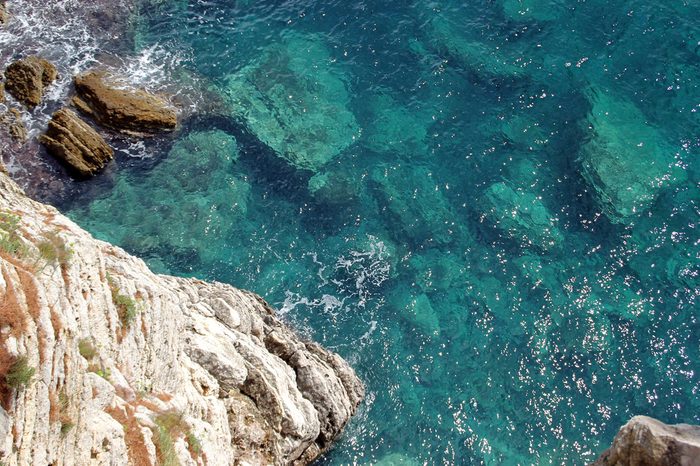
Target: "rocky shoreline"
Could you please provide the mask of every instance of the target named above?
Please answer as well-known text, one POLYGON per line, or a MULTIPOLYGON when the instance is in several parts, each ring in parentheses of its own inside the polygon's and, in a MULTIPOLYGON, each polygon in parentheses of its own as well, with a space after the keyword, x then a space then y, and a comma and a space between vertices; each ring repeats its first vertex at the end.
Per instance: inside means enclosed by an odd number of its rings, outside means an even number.
POLYGON ((0 254, 3 324, 0 335, 0 367, 3 377, 0 417, 0 461, 7 465, 44 464, 167 464, 163 459, 169 454, 181 464, 308 464, 328 449, 354 413, 363 397, 363 386, 345 360, 314 343, 302 340, 276 318, 273 310, 259 296, 218 283, 154 275, 142 261, 109 244, 97 241, 53 208, 28 199, 8 176, 0 173, 0 207, 2 247, 0 254))
MULTIPOLYGON (((357 408, 363 397, 363 386, 345 360, 313 343, 302 341, 279 321, 261 297, 225 285, 153 275, 143 263, 120 249, 95 240, 52 208, 29 200, 10 178, 0 173, 0 236, 9 246, 0 255, 3 324, 0 328, 0 368, 3 372, 3 405, 0 409, 0 460, 4 464, 161 464, 168 453, 184 464, 308 464, 329 448, 357 408)), ((42 145, 78 179, 96 175, 113 159, 111 135, 142 138, 177 129, 178 113, 168 98, 143 90, 104 68, 84 71, 74 76, 71 94, 52 115, 45 133, 39 137, 26 127, 20 103, 30 111, 41 104, 45 89, 57 79, 57 69, 42 57, 30 56, 10 64, 0 85, 0 104, 6 92, 15 99, 0 116, 0 125, 11 139, 10 149, 37 158, 42 145)), ((291 166, 316 171, 349 144, 358 125, 344 107, 330 107, 307 127, 294 128, 293 132, 318 131, 330 117, 333 123, 327 136, 335 149, 331 154, 318 147, 293 146, 288 153, 286 126, 272 119, 273 114, 294 114, 298 110, 283 101, 274 113, 266 107, 269 97, 249 88, 248 75, 260 74, 282 57, 291 58, 301 39, 292 37, 286 45, 272 47, 262 62, 227 81, 226 93, 235 117, 253 117, 269 132, 259 137, 291 166)), ((636 417, 621 429, 613 444, 593 465, 700 464, 700 430, 692 425, 668 426, 650 418, 636 417)), ((602 208, 613 221, 623 223, 657 196, 657 190, 622 193, 606 160, 619 159, 622 166, 639 162, 624 152, 603 152, 622 136, 605 127, 584 151, 584 176, 598 192, 602 208)), ((545 232, 534 246, 543 250, 557 249, 561 235, 549 212, 530 193, 520 194, 502 182, 491 187, 482 200, 488 219, 508 232, 540 231, 539 219, 545 219, 545 232), (531 222, 509 224, 505 214, 524 202, 534 205, 531 222)), ((630 106, 591 92, 592 117, 630 106)), ((309 190, 343 202, 351 188, 337 194, 323 190, 328 173, 318 172, 309 190)), ((109 21, 113 10, 95 8, 91 18, 98 23, 109 21)), ((0 26, 9 19, 4 0, 0 4, 0 26)), ((325 58, 327 51, 303 44, 325 58)), ((654 166, 651 155, 641 162, 654 166)))

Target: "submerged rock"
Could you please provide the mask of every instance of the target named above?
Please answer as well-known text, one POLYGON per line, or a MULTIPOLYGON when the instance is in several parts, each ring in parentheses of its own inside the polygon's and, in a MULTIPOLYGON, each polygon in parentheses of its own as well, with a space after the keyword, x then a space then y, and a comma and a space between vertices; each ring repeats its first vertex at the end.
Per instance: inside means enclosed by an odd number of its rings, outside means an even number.
POLYGON ((429 116, 418 115, 413 111, 397 102, 387 90, 382 90, 369 97, 363 107, 367 112, 365 119, 368 123, 367 128, 363 128, 363 144, 374 152, 383 153, 396 153, 408 158, 425 155, 428 151, 427 140, 428 127, 432 122, 429 116))
POLYGON ((644 114, 632 103, 591 89, 588 96, 592 106, 586 128, 592 135, 582 147, 580 155, 583 176, 593 189, 596 200, 602 210, 613 223, 631 223, 638 214, 646 210, 656 199, 662 188, 676 183, 685 175, 682 170, 674 171, 675 152, 658 130, 647 123, 644 114))
POLYGON ((40 103, 45 87, 49 86, 57 78, 58 74, 54 65, 42 58, 34 56, 29 57, 16 61, 9 65, 5 72, 5 88, 13 97, 31 109, 40 103))
POLYGON ((135 89, 122 82, 117 78, 104 72, 92 71, 76 77, 74 81, 77 94, 71 101, 79 110, 92 118, 100 125, 126 134, 143 136, 174 129, 177 124, 177 114, 175 110, 165 99, 141 89, 135 89))
POLYGON ((337 355, 312 342, 304 341, 277 319, 274 312, 261 297, 223 284, 154 274, 140 260, 111 245, 96 240, 56 210, 28 199, 8 177, 0 174, 0 211, 16 214, 24 253, 11 257, 5 252, 0 259, 0 291, 12 307, 0 333, 0 392, 3 396, 0 412, 0 457, 5 464, 161 464, 166 453, 171 464, 262 464, 280 466, 308 464, 328 449, 355 411, 363 396, 363 386, 349 365, 337 355), (9 361, 23 361, 26 374, 21 383, 10 388, 4 383, 9 361), (61 254, 49 260, 38 252, 48 244, 61 254))
POLYGON ((544 205, 539 197, 530 192, 522 190, 515 190, 502 181, 492 185, 487 189, 481 201, 483 212, 494 224, 510 238, 515 240, 523 247, 534 246, 545 251, 558 247, 564 239, 557 226, 557 220, 544 205))
POLYGON ((49 123, 47 131, 40 139, 41 143, 45 145, 49 152, 60 161, 74 174, 80 177, 89 177, 95 174, 105 166, 113 157, 113 151, 101 136, 75 113, 69 109, 63 108, 56 112, 49 123))
POLYGON ((316 200, 323 203, 334 205, 340 205, 349 203, 355 201, 359 192, 359 184, 349 176, 341 171, 331 170, 318 173, 309 179, 308 186, 309 191, 316 200))
POLYGON ((359 129, 354 115, 348 108, 349 96, 342 77, 332 65, 331 54, 320 37, 293 35, 266 49, 259 60, 249 65, 228 79, 224 92, 230 105, 230 110, 235 117, 243 119, 253 134, 278 155, 296 168, 316 171, 355 142, 359 129))
POLYGON ((484 79, 520 79, 526 76, 524 68, 516 63, 516 59, 510 59, 499 47, 493 46, 481 41, 477 37, 471 38, 462 31, 461 24, 443 14, 431 14, 432 18, 426 24, 424 29, 429 47, 433 49, 442 56, 455 61, 463 69, 469 70, 484 79))
POLYGON ((673 466, 677 465, 690 466, 700 466, 700 426, 684 424, 668 425, 650 417, 642 416, 636 416, 620 429, 613 442, 612 446, 601 455, 591 466, 673 466))
POLYGON ((204 238, 220 241, 231 236, 239 226, 239 221, 247 212, 251 186, 244 178, 236 175, 236 163, 239 153, 235 139, 222 130, 191 133, 176 143, 167 156, 144 177, 138 178, 125 174, 119 174, 114 187, 108 196, 91 203, 89 216, 95 223, 91 225, 93 231, 104 231, 108 238, 146 257, 168 255, 185 258, 195 265, 200 259, 212 264, 220 258, 220 251, 210 245, 204 238))
POLYGON ((371 181, 380 206, 387 214, 387 229, 400 240, 409 239, 414 242, 423 243, 448 244, 453 240, 453 232, 456 228, 454 221, 456 217, 447 199, 430 171, 424 167, 405 165, 394 167, 376 168, 371 175, 371 181))

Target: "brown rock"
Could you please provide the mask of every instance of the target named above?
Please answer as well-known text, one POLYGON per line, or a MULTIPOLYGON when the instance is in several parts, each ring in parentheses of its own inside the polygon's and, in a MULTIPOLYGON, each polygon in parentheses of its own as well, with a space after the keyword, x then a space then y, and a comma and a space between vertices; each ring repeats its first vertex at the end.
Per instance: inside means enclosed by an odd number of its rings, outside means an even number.
POLYGON ((88 177, 93 175, 107 164, 113 157, 113 151, 99 134, 70 109, 62 108, 53 115, 46 134, 41 136, 40 140, 47 148, 50 153, 68 167, 72 172, 80 177, 88 177))
POLYGON ((9 16, 7 12, 6 2, 4 1, 0 1, 0 24, 3 24, 7 22, 9 18, 9 16))
POLYGON ((5 88, 10 94, 29 108, 33 108, 40 103, 45 87, 49 85, 56 79, 58 74, 55 66, 46 60, 35 56, 32 56, 16 61, 8 66, 5 72, 5 88))
POLYGON ((4 102, 5 98, 4 87, 4 83, 0 82, 0 103, 4 102))
POLYGON ((8 130, 9 133, 14 140, 20 142, 25 142, 27 139, 27 129, 22 119, 20 111, 14 108, 12 108, 0 115, 0 125, 5 126, 8 130))
POLYGON ((74 79, 77 95, 72 102, 79 110, 93 118, 96 122, 105 127, 130 135, 150 135, 160 131, 166 131, 174 129, 177 123, 177 114, 167 101, 160 97, 140 89, 126 89, 115 82, 112 77, 103 72, 89 72, 74 79))
POLYGON ((685 424, 667 425, 655 419, 644 416, 636 416, 620 429, 611 446, 590 466, 700 466, 700 426, 694 426, 685 424))

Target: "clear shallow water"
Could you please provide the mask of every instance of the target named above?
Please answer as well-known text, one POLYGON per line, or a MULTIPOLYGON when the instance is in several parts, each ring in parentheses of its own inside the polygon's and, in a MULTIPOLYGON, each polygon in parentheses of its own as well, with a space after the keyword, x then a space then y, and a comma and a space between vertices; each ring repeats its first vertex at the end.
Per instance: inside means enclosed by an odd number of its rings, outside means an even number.
POLYGON ((700 25, 700 5, 695 2, 606 1, 372 2, 251 2, 166 0, 142 5, 134 21, 135 58, 155 48, 176 54, 189 75, 208 83, 215 104, 185 121, 175 140, 146 150, 146 158, 119 157, 119 168, 86 186, 80 201, 63 205, 71 216, 90 231, 145 258, 158 271, 224 281, 262 294, 301 332, 348 358, 368 386, 367 400, 341 440, 320 464, 580 464, 595 459, 630 416, 643 413, 670 422, 700 423, 698 322, 699 268, 700 25))

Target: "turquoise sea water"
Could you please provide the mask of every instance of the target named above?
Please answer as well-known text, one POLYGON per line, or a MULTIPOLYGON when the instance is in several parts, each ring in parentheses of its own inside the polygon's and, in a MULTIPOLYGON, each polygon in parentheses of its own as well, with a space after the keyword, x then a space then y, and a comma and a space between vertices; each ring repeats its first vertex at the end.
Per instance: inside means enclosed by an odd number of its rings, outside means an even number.
POLYGON ((700 423, 699 371, 700 217, 700 5, 698 1, 509 0, 469 1, 162 1, 143 2, 133 24, 135 55, 155 47, 178 55, 181 71, 171 78, 208 83, 207 108, 186 119, 174 138, 152 146, 147 159, 118 154, 117 169, 87 185, 79 201, 63 203, 70 216, 93 233, 145 258, 156 271, 220 280, 263 294, 296 329, 348 358, 368 387, 366 401, 338 444, 319 464, 370 464, 582 464, 595 458, 632 414, 647 414, 668 422, 700 423))

